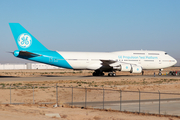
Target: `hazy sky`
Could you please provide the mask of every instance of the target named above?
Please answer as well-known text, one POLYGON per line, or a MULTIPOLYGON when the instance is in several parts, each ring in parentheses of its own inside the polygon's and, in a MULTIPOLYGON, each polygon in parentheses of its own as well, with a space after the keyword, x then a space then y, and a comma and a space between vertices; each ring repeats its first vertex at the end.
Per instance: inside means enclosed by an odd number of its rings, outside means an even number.
POLYGON ((49 49, 63 51, 89 51, 93 52, 96 51, 100 52, 107 51, 136 50, 160 50, 165 51, 175 58, 180 58, 180 0, 0 0, 0 63, 13 63, 30 62, 16 58, 11 54, 6 52, 11 52, 17 49, 15 42, 8 23, 13 22, 19 23, 43 44, 49 49))

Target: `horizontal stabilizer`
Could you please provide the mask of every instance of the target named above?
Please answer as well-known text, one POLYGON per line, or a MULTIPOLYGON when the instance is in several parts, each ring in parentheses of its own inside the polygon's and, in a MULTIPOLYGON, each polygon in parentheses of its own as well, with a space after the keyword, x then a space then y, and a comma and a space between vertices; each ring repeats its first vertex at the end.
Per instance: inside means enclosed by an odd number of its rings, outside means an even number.
POLYGON ((30 57, 34 57, 41 56, 41 55, 29 52, 25 51, 20 51, 16 50, 15 52, 14 50, 14 56, 19 56, 30 57))

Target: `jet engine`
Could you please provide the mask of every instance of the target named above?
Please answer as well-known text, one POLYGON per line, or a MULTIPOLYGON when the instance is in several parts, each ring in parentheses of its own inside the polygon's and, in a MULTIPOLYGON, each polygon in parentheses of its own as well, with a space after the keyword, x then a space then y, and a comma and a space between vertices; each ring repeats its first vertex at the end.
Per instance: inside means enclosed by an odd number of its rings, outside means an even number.
POLYGON ((138 66, 132 66, 132 68, 130 72, 131 73, 141 73, 142 71, 142 67, 138 66))
POLYGON ((121 68, 120 71, 131 71, 131 65, 129 64, 121 64, 121 68))

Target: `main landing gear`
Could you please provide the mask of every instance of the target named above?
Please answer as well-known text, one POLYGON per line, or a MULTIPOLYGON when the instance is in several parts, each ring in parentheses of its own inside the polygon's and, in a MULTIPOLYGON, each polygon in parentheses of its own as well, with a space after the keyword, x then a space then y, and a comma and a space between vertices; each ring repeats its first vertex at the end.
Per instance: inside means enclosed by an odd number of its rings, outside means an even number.
POLYGON ((108 76, 116 76, 116 74, 112 72, 108 73, 108 76))
MULTIPOLYGON (((95 76, 104 76, 104 73, 101 71, 94 71, 92 75, 95 76)), ((108 76, 116 76, 116 73, 110 72, 109 71, 108 76)))
POLYGON ((93 76, 104 76, 104 73, 100 71, 95 71, 94 73, 93 71, 93 76))

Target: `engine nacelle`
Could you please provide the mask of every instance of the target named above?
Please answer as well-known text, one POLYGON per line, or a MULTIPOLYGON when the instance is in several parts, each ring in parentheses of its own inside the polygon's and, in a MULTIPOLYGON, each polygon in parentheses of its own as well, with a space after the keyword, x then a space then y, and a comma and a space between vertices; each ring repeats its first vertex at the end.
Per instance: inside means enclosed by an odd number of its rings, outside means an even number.
POLYGON ((131 71, 131 65, 129 64, 121 64, 121 68, 120 71, 131 71))
POLYGON ((132 68, 130 72, 133 73, 141 73, 142 71, 142 67, 138 66, 132 66, 132 68))

